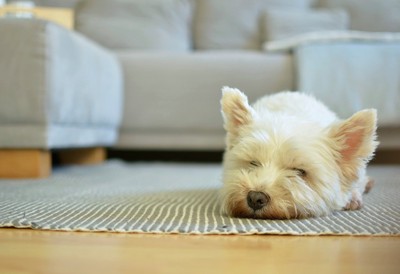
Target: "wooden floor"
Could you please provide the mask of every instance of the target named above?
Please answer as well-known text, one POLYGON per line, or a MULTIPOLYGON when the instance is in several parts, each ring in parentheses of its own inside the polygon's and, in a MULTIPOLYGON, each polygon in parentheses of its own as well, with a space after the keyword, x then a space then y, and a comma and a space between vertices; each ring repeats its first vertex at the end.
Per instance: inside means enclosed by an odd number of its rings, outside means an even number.
POLYGON ((305 236, 301 237, 289 236, 209 236, 187 235, 154 235, 111 233, 37 231, 28 229, 12 229, 2 228, 0 232, 0 273, 14 274, 19 273, 207 273, 292 273, 393 273, 400 273, 400 237, 305 236))

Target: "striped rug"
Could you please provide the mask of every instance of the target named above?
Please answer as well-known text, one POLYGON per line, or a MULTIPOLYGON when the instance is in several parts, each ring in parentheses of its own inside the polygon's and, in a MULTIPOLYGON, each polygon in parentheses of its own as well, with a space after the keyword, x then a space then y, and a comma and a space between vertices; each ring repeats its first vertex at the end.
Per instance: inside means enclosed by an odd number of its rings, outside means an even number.
POLYGON ((220 214, 217 198, 222 166, 209 164, 177 164, 149 163, 129 164, 118 161, 111 161, 99 166, 57 168, 51 178, 38 180, 0 180, 0 227, 10 227, 55 230, 160 233, 215 234, 277 234, 310 235, 332 234, 339 235, 400 235, 400 167, 389 166, 369 167, 369 174, 376 179, 376 186, 365 198, 365 206, 361 211, 338 212, 326 217, 301 220, 262 220, 230 218, 220 214))

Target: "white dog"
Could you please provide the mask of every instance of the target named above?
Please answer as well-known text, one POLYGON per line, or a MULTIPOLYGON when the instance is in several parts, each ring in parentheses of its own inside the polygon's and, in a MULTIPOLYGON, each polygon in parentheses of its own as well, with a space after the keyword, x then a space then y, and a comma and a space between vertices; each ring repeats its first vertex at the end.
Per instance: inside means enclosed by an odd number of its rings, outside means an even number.
POLYGON ((336 115, 320 102, 308 95, 296 92, 283 92, 261 98, 252 107, 248 103, 247 97, 237 89, 224 87, 221 103, 225 126, 227 132, 224 158, 223 187, 221 193, 222 210, 230 216, 272 219, 302 218, 325 215, 336 210, 356 210, 362 207, 362 193, 371 189, 372 183, 366 175, 366 165, 372 157, 378 144, 376 140, 376 110, 372 109, 362 110, 346 120, 339 120, 336 115))

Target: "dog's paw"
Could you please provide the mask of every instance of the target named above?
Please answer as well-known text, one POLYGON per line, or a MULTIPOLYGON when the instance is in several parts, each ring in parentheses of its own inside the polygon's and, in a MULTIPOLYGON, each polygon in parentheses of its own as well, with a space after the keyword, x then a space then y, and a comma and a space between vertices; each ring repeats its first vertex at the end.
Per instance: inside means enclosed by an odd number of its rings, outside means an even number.
POLYGON ((369 193, 373 186, 374 186, 375 182, 372 178, 368 177, 368 181, 365 188, 364 193, 365 194, 369 193))
POLYGON ((353 190, 352 192, 352 196, 350 201, 348 202, 344 208, 344 210, 358 210, 362 208, 363 204, 362 199, 362 195, 357 190, 353 190))

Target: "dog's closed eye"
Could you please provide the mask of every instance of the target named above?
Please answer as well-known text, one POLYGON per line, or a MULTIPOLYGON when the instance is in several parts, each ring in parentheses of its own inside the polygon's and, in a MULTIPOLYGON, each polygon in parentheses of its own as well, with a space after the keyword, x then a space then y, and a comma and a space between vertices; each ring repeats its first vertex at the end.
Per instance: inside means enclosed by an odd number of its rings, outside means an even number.
POLYGON ((257 161, 250 161, 250 165, 254 167, 260 167, 261 165, 261 163, 257 161))
POLYGON ((307 174, 307 172, 303 169, 297 168, 293 168, 294 171, 296 171, 297 175, 301 177, 305 177, 307 174))

